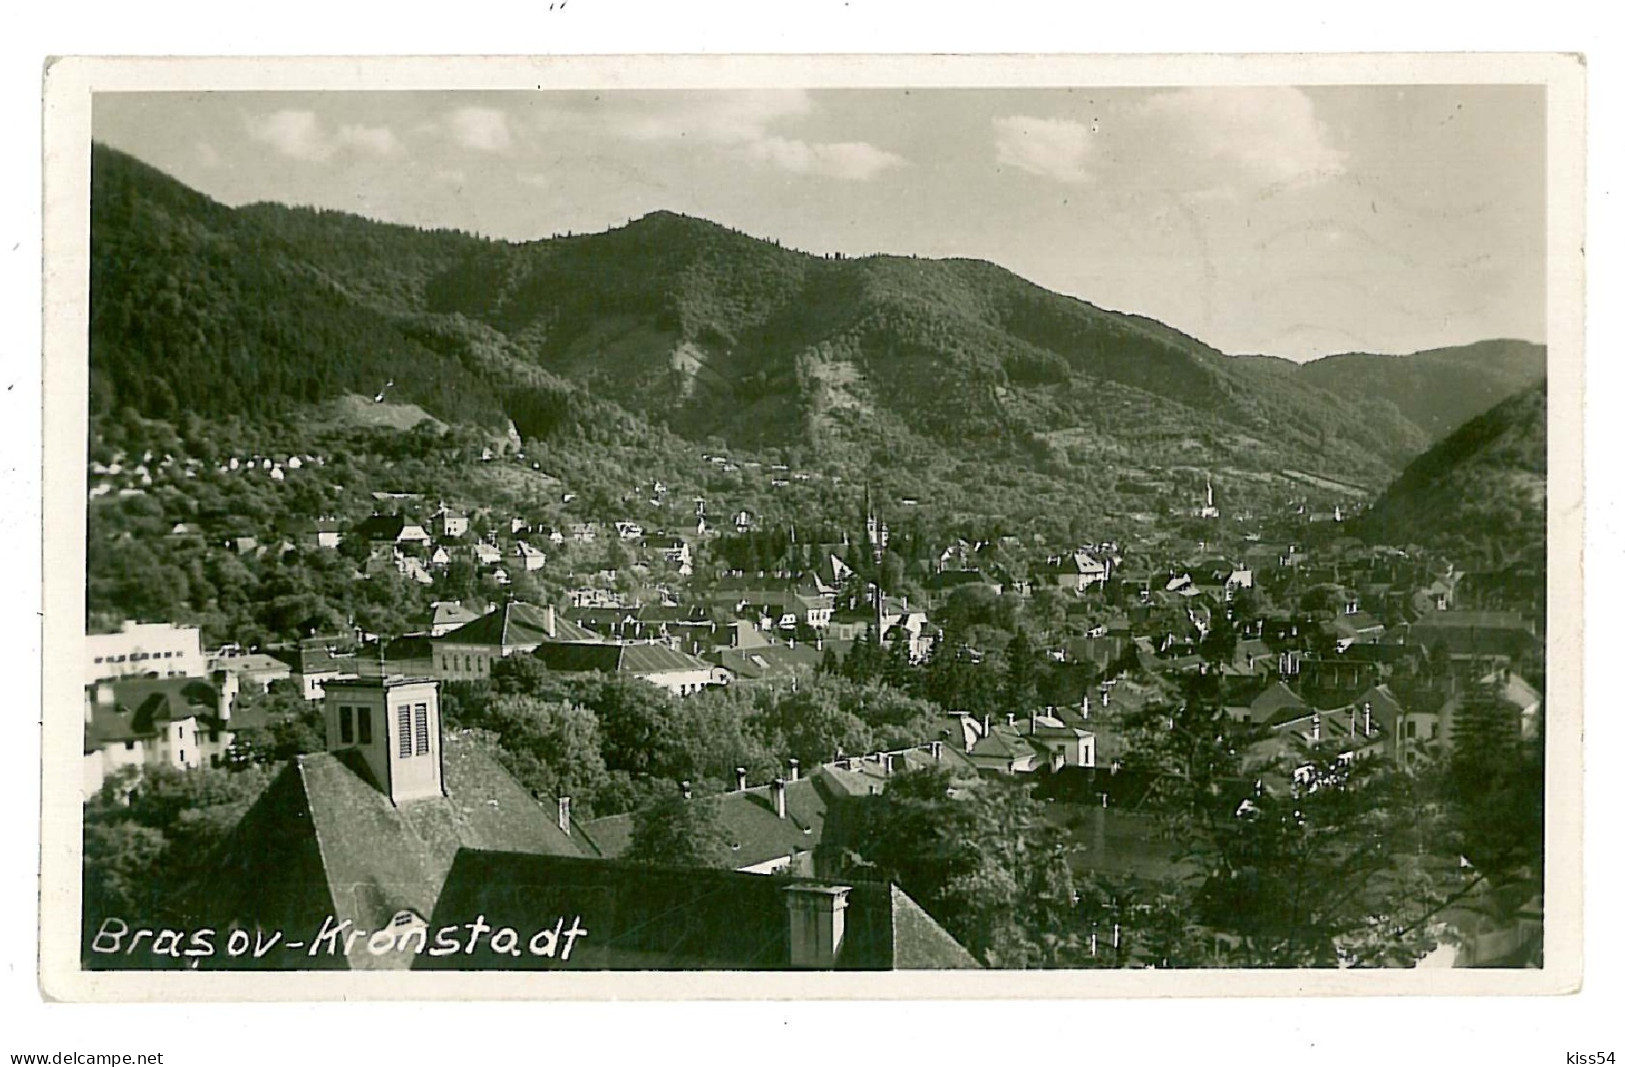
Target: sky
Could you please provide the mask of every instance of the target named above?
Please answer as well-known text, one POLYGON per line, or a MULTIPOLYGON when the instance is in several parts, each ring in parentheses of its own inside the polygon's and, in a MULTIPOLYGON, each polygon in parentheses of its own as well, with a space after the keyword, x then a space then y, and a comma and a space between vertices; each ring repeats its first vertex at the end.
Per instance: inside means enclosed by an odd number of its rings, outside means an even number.
POLYGON ((231 206, 267 200, 345 210, 391 222, 465 230, 516 241, 603 230, 660 208, 695 215, 806 251, 989 259, 1042 286, 1110 308, 1154 317, 1229 353, 1264 353, 1300 361, 1342 351, 1402 353, 1505 336, 1543 342, 1546 334, 1546 118, 1541 86, 1436 86, 556 91, 98 93, 94 101, 93 134, 231 206))

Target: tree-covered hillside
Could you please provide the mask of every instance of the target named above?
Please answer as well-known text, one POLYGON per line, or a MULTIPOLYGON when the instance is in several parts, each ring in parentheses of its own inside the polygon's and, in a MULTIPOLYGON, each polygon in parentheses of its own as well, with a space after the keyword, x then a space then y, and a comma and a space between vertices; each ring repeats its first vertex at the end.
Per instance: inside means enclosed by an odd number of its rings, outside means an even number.
POLYGON ((1546 509, 1547 388, 1544 379, 1468 422, 1413 462, 1360 521, 1360 530, 1368 540, 1391 544, 1418 543, 1458 553, 1463 558, 1544 561, 1546 509))
POLYGON ((609 232, 514 244, 449 231, 425 232, 337 213, 264 204, 231 210, 112 148, 93 148, 91 380, 94 416, 127 408, 147 418, 280 416, 351 394, 419 405, 444 422, 504 430, 510 421, 528 439, 631 420, 705 447, 779 452, 826 469, 885 480, 889 469, 947 474, 968 462, 975 481, 1016 481, 1018 469, 1095 490, 1103 465, 1225 465, 1258 471, 1293 467, 1380 486, 1428 444, 1434 423, 1509 392, 1523 356, 1458 354, 1429 354, 1420 384, 1392 387, 1391 359, 1363 379, 1370 356, 1299 368, 1280 360, 1228 357, 1166 325, 1048 292, 988 262, 881 256, 852 259, 812 256, 700 220, 659 211, 609 232))
POLYGON ((1354 353, 1325 357, 1304 365, 1300 374, 1312 384, 1345 395, 1355 395, 1388 401, 1432 438, 1439 441, 1469 419, 1508 396, 1546 377, 1546 347, 1517 340, 1497 339, 1454 348, 1425 351, 1403 357, 1354 353))

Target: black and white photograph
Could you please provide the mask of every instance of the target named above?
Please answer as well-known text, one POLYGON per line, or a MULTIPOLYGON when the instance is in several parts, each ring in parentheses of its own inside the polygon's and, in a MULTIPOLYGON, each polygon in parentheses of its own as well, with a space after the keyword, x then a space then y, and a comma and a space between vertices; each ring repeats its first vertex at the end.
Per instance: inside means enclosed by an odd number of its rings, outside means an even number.
POLYGON ((1565 992, 1579 982, 1579 297, 1576 198, 1579 65, 1555 56, 1476 65, 1454 62, 1186 64, 876 62, 860 77, 810 60, 616 69, 602 60, 481 78, 280 76, 276 62, 172 63, 165 78, 70 66, 82 112, 47 140, 78 302, 47 352, 46 748, 42 915, 47 990, 64 999, 142 999, 351 971, 427 996, 494 972, 553 997, 686 971, 678 997, 807 981, 820 997, 1004 989, 1167 992, 1207 975, 1217 992, 1565 992))

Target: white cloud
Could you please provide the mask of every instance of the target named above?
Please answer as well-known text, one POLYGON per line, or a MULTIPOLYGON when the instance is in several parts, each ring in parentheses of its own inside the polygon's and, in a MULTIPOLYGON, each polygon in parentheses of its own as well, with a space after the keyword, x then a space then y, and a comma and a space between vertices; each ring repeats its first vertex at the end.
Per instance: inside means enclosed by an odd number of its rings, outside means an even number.
POLYGON ((1065 182, 1083 182, 1090 178, 1086 165, 1093 151, 1091 129, 1084 124, 1061 119, 1049 119, 1023 115, 1014 115, 994 119, 996 163, 1065 182))
POLYGON ((813 143, 776 137, 767 137, 747 145, 746 152, 751 158, 796 174, 813 174, 847 180, 868 180, 884 170, 905 164, 902 157, 865 142, 813 143))
POLYGON ((506 111, 494 108, 469 106, 457 109, 448 116, 451 130, 458 143, 465 147, 484 152, 503 153, 512 147, 513 139, 506 111))
POLYGON ((1289 87, 1226 87, 1176 90, 1155 95, 1140 105, 1138 117, 1144 133, 1168 144, 1196 165, 1213 171, 1211 185, 1224 186, 1238 174, 1267 182, 1320 179, 1341 174, 1347 155, 1332 143, 1327 127, 1317 117, 1312 99, 1300 89, 1289 87))
POLYGON ((808 115, 814 108, 808 93, 798 90, 753 92, 711 92, 628 96, 612 103, 604 102, 595 111, 605 130, 633 140, 663 140, 690 139, 716 144, 745 144, 765 139, 769 126, 782 119, 808 115))
POLYGON ((334 133, 329 133, 314 111, 284 109, 262 116, 251 116, 246 121, 247 131, 253 139, 269 145, 284 156, 307 161, 326 161, 342 150, 348 149, 379 156, 395 155, 403 150, 402 144, 389 127, 374 127, 352 124, 342 126, 334 133))
POLYGON ((340 127, 334 140, 338 146, 354 147, 378 156, 392 156, 401 153, 405 148, 390 127, 371 127, 359 125, 346 125, 340 127))
POLYGON ((325 159, 330 152, 330 148, 321 133, 319 120, 313 111, 280 110, 269 115, 250 118, 247 123, 249 135, 254 139, 270 145, 283 155, 298 159, 311 160, 325 159))
POLYGON ((769 90, 765 91, 708 91, 658 94, 626 93, 595 100, 591 107, 566 115, 551 115, 546 128, 555 133, 576 128, 609 134, 624 140, 713 146, 763 165, 794 173, 864 181, 883 171, 907 163, 902 157, 866 142, 818 142, 793 137, 776 128, 780 124, 814 114, 817 105, 804 90, 769 90))

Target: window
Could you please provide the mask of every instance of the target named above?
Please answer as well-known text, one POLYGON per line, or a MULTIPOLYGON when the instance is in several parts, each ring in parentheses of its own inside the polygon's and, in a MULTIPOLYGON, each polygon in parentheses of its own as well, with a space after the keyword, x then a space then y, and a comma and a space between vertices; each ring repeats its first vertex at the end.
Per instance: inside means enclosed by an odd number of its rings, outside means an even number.
POLYGON ((180 749, 178 752, 178 760, 183 766, 186 762, 186 753, 184 749, 180 749))
POLYGON ((135 742, 132 740, 126 740, 124 743, 124 747, 126 751, 133 751, 135 747, 135 742))
POLYGON ((1430 739, 1437 739, 1439 735, 1439 725, 1437 721, 1430 723, 1430 730, 1429 735, 1430 739))
POLYGON ((353 744, 354 738, 353 708, 345 706, 339 709, 339 728, 341 744, 353 744))
POLYGON ((423 703, 419 703, 414 706, 415 730, 416 734, 414 750, 414 755, 424 755, 428 753, 430 748, 429 741, 427 705, 423 703))
POLYGON ((1417 736, 1416 723, 1414 720, 1408 720, 1406 723, 1405 735, 1407 739, 1413 739, 1417 736))
POLYGON ((411 717, 411 710, 410 705, 398 705, 397 713, 398 719, 398 749, 400 758, 409 758, 412 754, 411 717))
POLYGON ((209 731, 208 739, 211 744, 218 743, 219 739, 219 732, 216 728, 209 731))
POLYGON ((356 709, 357 719, 357 734, 359 743, 365 745, 372 744, 372 725, 371 708, 362 707, 356 709))
POLYGON ((176 734, 177 740, 184 739, 184 726, 177 725, 176 730, 176 734))

